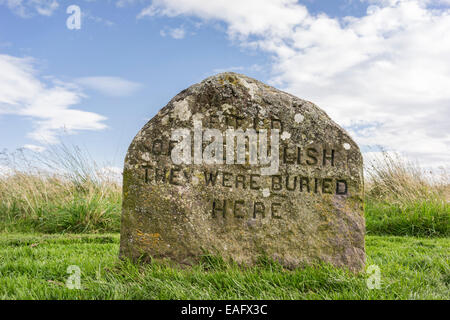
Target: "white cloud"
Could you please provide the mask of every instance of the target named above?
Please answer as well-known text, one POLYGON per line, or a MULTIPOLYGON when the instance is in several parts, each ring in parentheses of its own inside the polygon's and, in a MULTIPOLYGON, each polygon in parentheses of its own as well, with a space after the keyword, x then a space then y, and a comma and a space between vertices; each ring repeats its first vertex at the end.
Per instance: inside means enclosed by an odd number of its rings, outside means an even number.
POLYGON ((243 35, 271 33, 281 35, 289 33, 292 27, 298 23, 299 19, 303 19, 307 15, 307 11, 305 7, 297 4, 297 0, 271 0, 267 1, 253 0, 240 1, 232 0, 217 0, 213 1, 191 0, 154 0, 151 5, 141 11, 137 18, 148 16, 161 15, 172 17, 180 15, 193 15, 205 19, 212 19, 221 20, 228 23, 230 35, 243 35))
POLYGON ((82 86, 95 90, 105 95, 112 96, 126 96, 130 95, 134 93, 141 88, 141 84, 117 77, 95 76, 97 77, 85 77, 76 79, 75 82, 82 86))
POLYGON ((168 35, 175 39, 182 39, 184 38, 186 33, 183 27, 177 27, 179 28, 174 28, 160 31, 160 35, 164 37, 167 35, 168 35))
POLYGON ((170 35, 175 39, 181 39, 185 37, 185 31, 184 29, 180 27, 181 28, 175 28, 170 30, 170 35))
POLYGON ((45 147, 31 144, 27 144, 22 147, 28 150, 30 150, 34 152, 42 152, 46 150, 46 148, 45 147))
POLYGON ((22 17, 28 17, 36 13, 46 16, 51 16, 55 10, 59 7, 58 1, 54 0, 0 0, 0 5, 5 5, 15 13, 22 17))
POLYGON ((106 181, 109 181, 118 183, 122 183, 122 175, 123 171, 122 168, 117 167, 113 166, 106 166, 106 167, 99 168, 101 169, 97 173, 100 178, 106 181))
POLYGON ((63 131, 68 134, 73 134, 81 130, 101 130, 107 128, 103 121, 107 118, 95 113, 70 108, 80 103, 84 95, 73 85, 59 82, 55 80, 51 85, 47 85, 39 79, 33 66, 33 60, 29 58, 19 58, 7 55, 0 55, 0 100, 0 116, 6 114, 17 115, 32 119, 34 128, 27 136, 42 143, 56 143, 58 134, 63 131))
MULTIPOLYGON (((206 20, 217 20, 226 23, 228 34, 235 39, 240 39, 242 45, 270 53, 274 58, 272 83, 298 96, 315 102, 339 123, 349 129, 360 145, 381 145, 390 150, 395 150, 416 158, 428 165, 448 165, 450 161, 450 110, 450 37, 445 36, 450 28, 450 11, 447 7, 429 8, 436 1, 420 0, 366 0, 370 5, 365 16, 357 17, 332 18, 324 14, 313 15, 303 6, 292 0, 243 1, 233 0, 202 1, 198 0, 154 0, 150 6, 141 11, 139 17, 159 15, 171 17, 183 15, 193 16, 206 20)), ((438 1, 442 5, 449 1, 438 1)))
POLYGON ((104 25, 108 27, 111 27, 115 25, 115 23, 109 20, 92 14, 90 11, 83 10, 81 11, 82 15, 82 20, 88 20, 93 22, 96 23, 104 25))

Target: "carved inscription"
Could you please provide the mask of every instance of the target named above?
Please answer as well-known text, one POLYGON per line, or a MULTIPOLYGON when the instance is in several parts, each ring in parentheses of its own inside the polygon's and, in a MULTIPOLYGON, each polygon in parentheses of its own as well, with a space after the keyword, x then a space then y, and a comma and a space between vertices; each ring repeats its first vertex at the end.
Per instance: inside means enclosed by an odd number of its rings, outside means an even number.
MULTIPOLYGON (((305 147, 286 143, 281 143, 278 162, 288 168, 287 172, 266 176, 256 173, 234 173, 221 170, 205 170, 201 171, 202 179, 196 179, 196 183, 202 183, 208 187, 235 190, 237 189, 259 191, 263 189, 271 194, 275 194, 286 191, 299 194, 306 193, 310 194, 323 195, 327 194, 345 196, 348 192, 348 183, 346 179, 331 177, 322 177, 296 173, 297 169, 313 167, 320 168, 335 167, 338 157, 338 152, 333 148, 318 145, 305 147)), ((276 219, 282 219, 278 212, 283 203, 278 202, 258 201, 249 202, 243 199, 211 199, 211 217, 234 218, 241 219, 247 217, 270 217, 276 219)), ((193 170, 189 168, 178 166, 163 167, 144 164, 142 167, 144 171, 143 177, 146 184, 157 184, 164 183, 176 186, 185 186, 193 183, 193 170)), ((252 118, 246 122, 245 118, 227 113, 220 116, 216 114, 203 121, 212 127, 242 129, 246 129, 249 124, 255 133, 268 128, 282 130, 284 126, 281 120, 274 118, 266 119, 252 118)), ((172 151, 179 141, 161 139, 157 138, 146 145, 146 150, 154 157, 171 156, 172 151)), ((241 147, 247 150, 251 139, 244 136, 245 140, 241 147)), ((224 155, 228 140, 224 139, 221 151, 224 155)), ((208 147, 208 143, 201 141, 202 153, 208 147)), ((192 146, 191 154, 195 152, 192 146)))

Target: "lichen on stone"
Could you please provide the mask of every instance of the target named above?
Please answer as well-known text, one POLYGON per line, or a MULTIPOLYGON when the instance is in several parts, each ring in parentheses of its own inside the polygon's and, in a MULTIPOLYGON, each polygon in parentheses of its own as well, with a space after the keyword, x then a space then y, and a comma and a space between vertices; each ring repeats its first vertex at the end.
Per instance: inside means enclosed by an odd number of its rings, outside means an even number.
MULTIPOLYGON (((293 268, 320 262, 328 263, 355 271, 362 271, 365 265, 362 158, 359 148, 346 131, 330 119, 326 113, 311 102, 303 100, 251 78, 235 73, 222 73, 209 78, 182 91, 139 131, 129 148, 125 161, 123 187, 123 202, 120 255, 137 260, 141 258, 164 258, 182 264, 196 263, 205 251, 240 263, 252 265, 262 256, 272 257, 286 267, 293 268), (249 165, 247 149, 245 164, 188 164, 174 165, 171 158, 171 133, 178 128, 187 128, 193 132, 194 122, 200 122, 203 129, 216 129, 223 133, 229 128, 270 132, 276 129, 280 131, 279 168, 276 174, 265 176, 261 174, 262 164, 249 165), (211 173, 214 183, 209 179, 211 173)), ((203 141, 202 148, 209 144, 203 141)))

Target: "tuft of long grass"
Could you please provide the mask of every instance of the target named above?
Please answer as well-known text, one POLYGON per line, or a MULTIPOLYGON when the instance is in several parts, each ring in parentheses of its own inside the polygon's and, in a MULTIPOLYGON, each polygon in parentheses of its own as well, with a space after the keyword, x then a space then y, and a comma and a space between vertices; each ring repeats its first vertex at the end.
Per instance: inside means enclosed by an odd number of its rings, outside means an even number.
POLYGON ((366 186, 366 224, 368 233, 373 234, 423 236, 450 236, 450 191, 449 178, 444 170, 439 174, 422 169, 418 164, 410 162, 395 154, 383 152, 381 157, 374 159, 366 168, 367 179, 366 186))
POLYGON ((120 182, 98 167, 89 157, 78 148, 62 145, 44 154, 27 154, 22 151, 12 155, 3 155, 3 159, 8 161, 9 172, 0 176, 0 231, 7 232, 11 231, 56 233, 65 232, 81 233, 86 232, 117 232, 120 228, 121 190, 120 182))

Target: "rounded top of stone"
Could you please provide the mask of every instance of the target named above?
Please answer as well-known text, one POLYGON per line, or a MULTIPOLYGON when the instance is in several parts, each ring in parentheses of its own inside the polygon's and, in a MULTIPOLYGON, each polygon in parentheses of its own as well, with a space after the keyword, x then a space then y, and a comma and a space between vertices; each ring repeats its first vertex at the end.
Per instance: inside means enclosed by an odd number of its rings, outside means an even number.
POLYGON ((215 79, 221 80, 219 79, 225 79, 231 76, 232 77, 239 78, 247 80, 247 79, 252 81, 255 82, 261 82, 259 81, 243 74, 230 71, 229 72, 227 71, 228 72, 223 72, 215 74, 203 80, 202 82, 215 79))
POLYGON ((222 84, 227 82, 228 83, 232 85, 241 85, 246 83, 244 82, 250 83, 254 83, 264 88, 271 88, 279 91, 279 90, 260 81, 246 75, 229 71, 231 72, 224 72, 213 75, 201 81, 200 84, 215 82, 216 81, 222 84))
POLYGON ((199 83, 193 85, 182 91, 172 99, 166 107, 172 105, 173 102, 182 100, 189 96, 195 96, 202 95, 206 92, 211 93, 227 92, 228 95, 232 95, 237 97, 246 94, 250 100, 257 104, 263 105, 273 104, 289 108, 299 108, 315 114, 316 120, 320 123, 337 127, 347 135, 349 141, 359 150, 358 146, 345 129, 332 120, 326 112, 318 106, 312 102, 298 97, 294 95, 269 85, 246 75, 229 71, 231 72, 224 72, 213 75, 206 78, 199 83))

